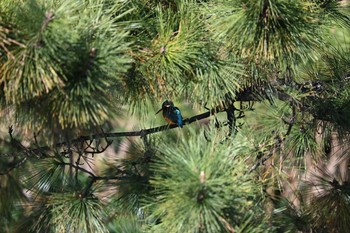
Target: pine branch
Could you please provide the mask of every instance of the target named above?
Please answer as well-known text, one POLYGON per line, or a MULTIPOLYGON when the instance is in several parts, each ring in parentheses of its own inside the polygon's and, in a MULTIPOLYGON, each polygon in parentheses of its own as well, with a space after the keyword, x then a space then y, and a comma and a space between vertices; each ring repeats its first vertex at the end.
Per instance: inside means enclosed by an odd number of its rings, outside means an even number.
MULTIPOLYGON (((86 136, 81 136, 68 142, 66 141, 54 144, 50 148, 49 146, 45 146, 38 148, 25 148, 27 147, 22 148, 22 151, 14 153, 4 153, 0 154, 0 157, 11 157, 21 155, 34 155, 38 156, 43 153, 52 149, 52 148, 56 148, 69 145, 73 145, 77 143, 81 143, 90 140, 94 140, 104 138, 108 141, 107 145, 112 144, 106 139, 121 137, 135 137, 139 136, 141 137, 146 135, 160 132, 179 127, 176 125, 163 125, 156 127, 147 129, 143 129, 138 131, 116 132, 112 133, 102 133, 86 136)), ((183 120, 183 125, 187 125, 200 120, 207 118, 216 113, 225 111, 219 107, 216 107, 208 111, 183 120)), ((100 151, 94 153, 102 152, 107 148, 103 147, 100 151)), ((92 151, 87 151, 90 152, 92 151)))

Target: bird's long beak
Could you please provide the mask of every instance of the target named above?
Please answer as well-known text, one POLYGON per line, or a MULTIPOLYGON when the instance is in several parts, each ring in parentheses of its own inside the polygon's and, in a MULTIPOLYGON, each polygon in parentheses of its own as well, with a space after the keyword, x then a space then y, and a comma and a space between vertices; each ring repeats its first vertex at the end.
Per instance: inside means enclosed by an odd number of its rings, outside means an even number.
POLYGON ((155 113, 157 114, 162 111, 162 108, 155 113))

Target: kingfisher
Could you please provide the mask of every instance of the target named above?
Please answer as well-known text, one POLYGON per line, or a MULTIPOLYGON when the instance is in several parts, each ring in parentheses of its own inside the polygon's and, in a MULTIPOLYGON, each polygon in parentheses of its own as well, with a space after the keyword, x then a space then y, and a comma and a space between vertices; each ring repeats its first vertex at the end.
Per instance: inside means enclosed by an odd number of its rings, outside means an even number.
POLYGON ((163 116, 167 122, 171 125, 177 125, 182 128, 183 126, 183 121, 181 113, 179 109, 179 108, 176 107, 172 101, 169 101, 167 100, 163 102, 162 107, 156 114, 157 114, 161 111, 163 111, 163 116))

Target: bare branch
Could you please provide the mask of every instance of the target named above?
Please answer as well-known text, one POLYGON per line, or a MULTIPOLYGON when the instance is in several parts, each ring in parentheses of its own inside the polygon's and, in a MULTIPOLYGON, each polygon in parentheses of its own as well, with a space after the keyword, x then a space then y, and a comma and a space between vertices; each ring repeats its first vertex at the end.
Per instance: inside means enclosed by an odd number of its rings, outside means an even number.
POLYGON ((84 168, 79 166, 80 165, 76 165, 69 163, 59 163, 62 165, 66 166, 70 166, 87 174, 92 177, 96 177, 97 176, 93 173, 89 171, 84 168))

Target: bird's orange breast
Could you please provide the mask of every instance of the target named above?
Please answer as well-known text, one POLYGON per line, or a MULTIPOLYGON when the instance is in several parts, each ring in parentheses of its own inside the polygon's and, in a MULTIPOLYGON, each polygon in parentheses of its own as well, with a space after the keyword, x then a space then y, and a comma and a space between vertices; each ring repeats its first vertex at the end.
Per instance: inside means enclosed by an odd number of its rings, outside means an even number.
POLYGON ((169 123, 168 124, 172 125, 177 124, 171 120, 171 119, 164 115, 165 120, 169 123))

